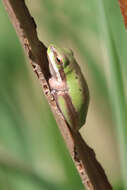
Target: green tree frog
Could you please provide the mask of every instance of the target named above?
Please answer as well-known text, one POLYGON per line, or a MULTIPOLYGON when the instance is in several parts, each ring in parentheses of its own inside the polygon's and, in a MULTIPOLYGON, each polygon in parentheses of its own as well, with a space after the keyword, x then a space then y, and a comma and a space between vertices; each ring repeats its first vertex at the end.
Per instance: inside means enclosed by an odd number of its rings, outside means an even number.
POLYGON ((87 111, 88 110, 89 98, 89 93, 87 84, 81 72, 80 68, 75 59, 72 50, 64 48, 59 48, 54 45, 50 45, 48 48, 47 52, 49 63, 49 68, 51 75, 51 79, 50 77, 49 82, 50 88, 58 107, 64 118, 67 123, 72 130, 75 131, 79 130, 85 123, 87 111))

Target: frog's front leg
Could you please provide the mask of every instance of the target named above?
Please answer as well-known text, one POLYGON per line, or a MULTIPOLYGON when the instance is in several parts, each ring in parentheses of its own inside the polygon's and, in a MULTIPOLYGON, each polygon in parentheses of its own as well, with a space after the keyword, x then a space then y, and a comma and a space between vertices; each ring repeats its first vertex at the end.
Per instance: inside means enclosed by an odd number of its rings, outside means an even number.
POLYGON ((60 82, 56 80, 55 81, 53 77, 49 79, 49 83, 51 90, 52 93, 52 89, 54 91, 60 92, 58 93, 63 92, 69 93, 68 92, 68 88, 66 86, 65 82, 62 81, 60 82))

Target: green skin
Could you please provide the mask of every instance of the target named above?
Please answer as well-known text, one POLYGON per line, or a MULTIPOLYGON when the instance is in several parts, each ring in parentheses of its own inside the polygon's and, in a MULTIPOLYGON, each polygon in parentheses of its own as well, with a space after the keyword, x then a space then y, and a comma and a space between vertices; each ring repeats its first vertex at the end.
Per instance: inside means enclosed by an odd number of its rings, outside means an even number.
POLYGON ((52 76, 49 80, 49 84, 51 89, 51 91, 56 101, 58 107, 67 123, 72 130, 75 131, 79 130, 85 123, 88 108, 89 100, 89 93, 87 84, 81 72, 80 68, 75 59, 73 53, 70 49, 66 49, 64 48, 62 49, 57 47, 53 45, 50 45, 47 51, 49 63, 49 67, 51 75, 52 76))

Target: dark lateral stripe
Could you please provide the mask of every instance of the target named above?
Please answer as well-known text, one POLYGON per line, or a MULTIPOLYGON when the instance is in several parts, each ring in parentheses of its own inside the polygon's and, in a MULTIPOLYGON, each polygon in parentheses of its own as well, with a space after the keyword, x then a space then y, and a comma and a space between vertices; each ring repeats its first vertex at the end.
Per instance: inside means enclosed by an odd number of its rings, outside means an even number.
POLYGON ((66 78, 63 67, 62 65, 60 69, 59 70, 59 71, 62 81, 65 81, 66 83, 66 78))
POLYGON ((63 96, 64 99, 66 104, 68 114, 70 118, 69 118, 73 126, 71 126, 73 127, 69 126, 75 130, 79 127, 77 126, 78 124, 78 118, 79 120, 78 115, 73 105, 70 97, 68 93, 65 93, 63 96))

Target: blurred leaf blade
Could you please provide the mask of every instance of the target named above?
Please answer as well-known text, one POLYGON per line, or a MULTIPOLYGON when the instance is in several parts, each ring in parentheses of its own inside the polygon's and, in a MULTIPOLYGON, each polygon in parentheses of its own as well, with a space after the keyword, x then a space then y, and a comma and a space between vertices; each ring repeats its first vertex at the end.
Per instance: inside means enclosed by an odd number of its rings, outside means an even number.
MULTIPOLYGON (((122 65, 120 65, 120 60, 119 55, 121 55, 121 50, 116 48, 117 47, 117 43, 115 44, 114 38, 115 28, 111 28, 110 26, 111 24, 108 16, 107 15, 107 9, 110 7, 105 7, 108 5, 102 0, 101 3, 97 2, 99 9, 100 17, 101 17, 100 21, 102 28, 103 37, 104 37, 107 50, 109 57, 109 73, 110 75, 108 79, 109 81, 109 91, 110 101, 112 109, 112 114, 114 117, 114 121, 116 125, 117 136, 119 143, 119 147, 121 154, 122 170, 125 188, 126 190, 127 186, 126 179, 127 174, 126 170, 127 166, 127 161, 126 163, 127 157, 127 152, 126 148, 127 144, 127 131, 126 127, 127 123, 127 116, 126 118, 127 113, 127 109, 125 95, 123 79, 122 72, 122 65)), ((114 4, 115 6, 115 1, 114 4)))

